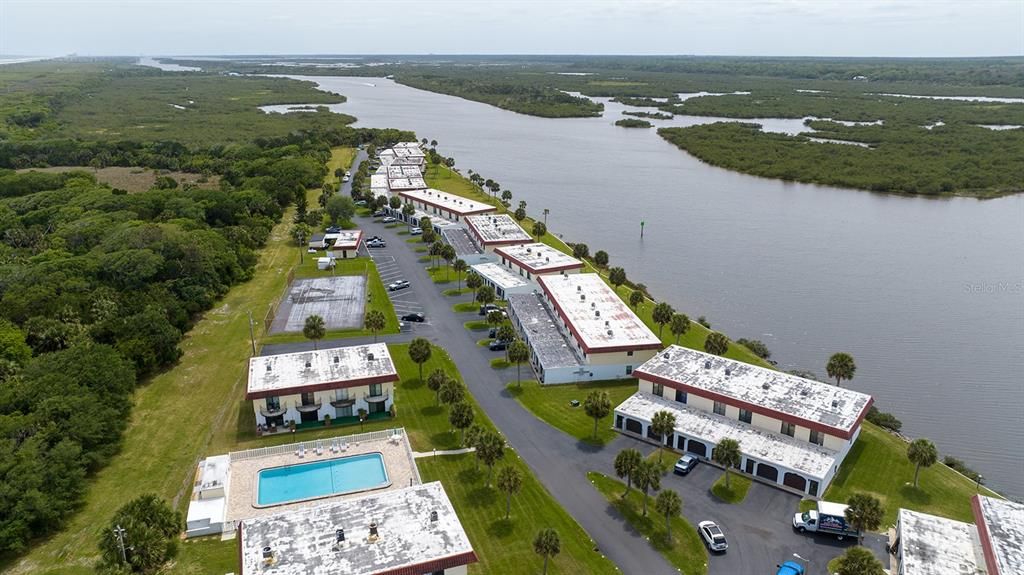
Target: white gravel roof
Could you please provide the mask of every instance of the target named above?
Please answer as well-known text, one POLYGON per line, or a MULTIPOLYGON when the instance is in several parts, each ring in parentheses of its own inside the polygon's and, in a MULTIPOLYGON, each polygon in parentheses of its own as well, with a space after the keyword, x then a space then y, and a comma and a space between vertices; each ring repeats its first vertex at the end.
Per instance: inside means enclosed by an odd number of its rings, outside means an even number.
POLYGON ((471 269, 497 286, 504 290, 508 290, 530 284, 525 278, 513 273, 503 266, 491 262, 469 266, 471 269))
POLYGON ((971 524, 900 508, 898 518, 898 535, 900 542, 901 571, 903 575, 983 575, 987 572, 976 527, 971 524))
MULTIPOLYGON (((450 194, 434 189, 416 189, 400 192, 402 197, 428 204, 443 210, 462 215, 497 210, 492 205, 450 194)), ((425 184, 422 188, 426 188, 425 184)))
POLYGON ((999 575, 1024 574, 1024 504, 985 496, 977 496, 975 510, 979 528, 985 538, 984 543, 994 556, 999 575))
POLYGON ((583 262, 548 245, 534 242, 526 244, 503 246, 494 250, 498 254, 504 256, 518 266, 535 273, 543 273, 568 269, 583 268, 583 262))
POLYGON ((381 343, 254 357, 249 360, 248 395, 256 394, 260 397, 288 392, 297 393, 303 389, 315 386, 329 386, 344 387, 344 383, 373 378, 398 379, 397 372, 386 345, 381 343), (373 359, 368 359, 372 353, 373 359))
POLYGON ((509 214, 488 214, 484 215, 467 216, 465 220, 474 235, 484 244, 499 244, 531 242, 532 238, 509 214))

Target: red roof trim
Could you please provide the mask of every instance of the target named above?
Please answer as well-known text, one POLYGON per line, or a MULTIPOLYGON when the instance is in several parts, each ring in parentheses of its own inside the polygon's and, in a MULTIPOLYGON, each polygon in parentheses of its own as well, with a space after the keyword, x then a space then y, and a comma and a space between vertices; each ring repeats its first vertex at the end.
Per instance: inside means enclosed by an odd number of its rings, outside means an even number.
POLYGON ((980 495, 977 494, 971 497, 971 504, 982 547, 983 553, 988 571, 988 575, 1000 575, 997 558, 991 542, 991 534, 988 528, 981 506, 980 495))
POLYGON ((869 400, 849 430, 838 428, 788 414, 738 399, 727 395, 721 394, 656 375, 645 372, 638 368, 633 370, 633 375, 638 378, 701 397, 725 403, 729 405, 817 431, 849 440, 861 424, 868 411, 873 403, 873 397, 869 396, 869 400))
MULTIPOLYGON (((469 230, 476 239, 484 246, 501 245, 520 245, 528 243, 533 243, 533 238, 518 240, 485 240, 472 222, 468 221, 465 223, 467 223, 469 230)), ((466 214, 470 216, 474 214, 466 214)))
POLYGON ((583 269, 583 263, 570 264, 541 268, 536 268, 507 253, 500 248, 495 248, 495 252, 508 259, 520 267, 534 274, 539 275, 558 272, 571 269, 583 269))
POLYGON ((425 573, 430 573, 477 562, 478 558, 473 550, 466 552, 430 561, 390 569, 374 573, 373 575, 421 575, 425 573))
POLYGON ((363 230, 356 230, 357 234, 356 238, 353 243, 346 243, 339 247, 336 241, 332 248, 333 249, 347 250, 350 249, 357 249, 363 237, 363 230))
POLYGON ((652 349, 659 350, 663 347, 661 342, 654 343, 619 346, 598 346, 592 347, 587 345, 572 322, 569 319, 567 315, 552 295, 547 286, 543 276, 537 276, 537 281, 544 291, 548 299, 553 305, 559 316, 568 327, 579 345, 581 346, 585 353, 608 353, 626 351, 636 351, 652 349))
POLYGON ((271 390, 264 390, 253 392, 247 392, 246 399, 251 400, 269 397, 287 395, 294 395, 302 393, 366 386, 371 384, 398 381, 399 377, 397 373, 347 380, 343 380, 306 385, 296 386, 271 390))

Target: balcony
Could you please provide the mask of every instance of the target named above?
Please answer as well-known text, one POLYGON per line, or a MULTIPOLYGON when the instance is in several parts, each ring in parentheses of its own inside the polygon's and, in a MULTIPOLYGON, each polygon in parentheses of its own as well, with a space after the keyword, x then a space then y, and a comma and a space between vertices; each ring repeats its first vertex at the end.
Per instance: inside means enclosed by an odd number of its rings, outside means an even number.
POLYGON ((371 396, 370 395, 364 396, 364 400, 368 403, 377 403, 384 402, 388 399, 389 395, 385 393, 386 394, 371 396))
POLYGON ((322 405, 322 401, 318 401, 311 404, 300 404, 296 405, 296 410, 302 413, 306 413, 318 411, 322 405))
POLYGON ((356 400, 353 396, 353 398, 337 399, 330 401, 330 405, 336 408, 343 408, 353 406, 356 400))
POLYGON ((277 417, 286 414, 287 408, 284 404, 280 404, 275 408, 272 409, 266 406, 260 408, 260 414, 266 418, 277 417))

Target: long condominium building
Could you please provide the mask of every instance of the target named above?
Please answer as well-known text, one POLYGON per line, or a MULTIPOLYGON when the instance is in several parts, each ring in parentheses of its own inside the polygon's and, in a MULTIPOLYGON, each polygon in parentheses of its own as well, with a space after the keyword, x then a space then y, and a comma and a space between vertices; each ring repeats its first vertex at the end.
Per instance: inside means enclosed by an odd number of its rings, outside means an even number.
POLYGON ((747 473, 812 496, 823 494, 856 438, 873 399, 866 394, 678 346, 670 346, 633 371, 639 382, 639 391, 616 408, 615 427, 620 430, 660 441, 650 428, 654 413, 667 411, 676 417, 675 432, 666 438, 667 445, 709 459, 716 444, 725 437, 739 441, 742 457, 739 468, 747 473))

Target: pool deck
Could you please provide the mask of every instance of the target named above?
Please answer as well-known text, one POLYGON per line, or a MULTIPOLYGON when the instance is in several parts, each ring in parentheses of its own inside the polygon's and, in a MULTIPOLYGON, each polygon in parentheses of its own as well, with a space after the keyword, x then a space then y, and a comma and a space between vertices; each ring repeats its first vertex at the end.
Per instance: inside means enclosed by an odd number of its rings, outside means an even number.
POLYGON ((386 439, 366 440, 348 443, 347 450, 335 453, 329 449, 330 441, 322 441, 326 447, 318 457, 314 451, 307 448, 304 457, 299 457, 294 453, 298 446, 284 453, 237 460, 233 459, 230 464, 230 481, 225 520, 232 521, 272 515, 320 505, 324 503, 365 496, 370 493, 401 489, 419 483, 405 435, 396 443, 386 439), (386 487, 360 491, 348 494, 323 497, 294 503, 256 507, 257 477, 260 470, 282 466, 331 460, 376 452, 382 454, 390 485, 386 487))

